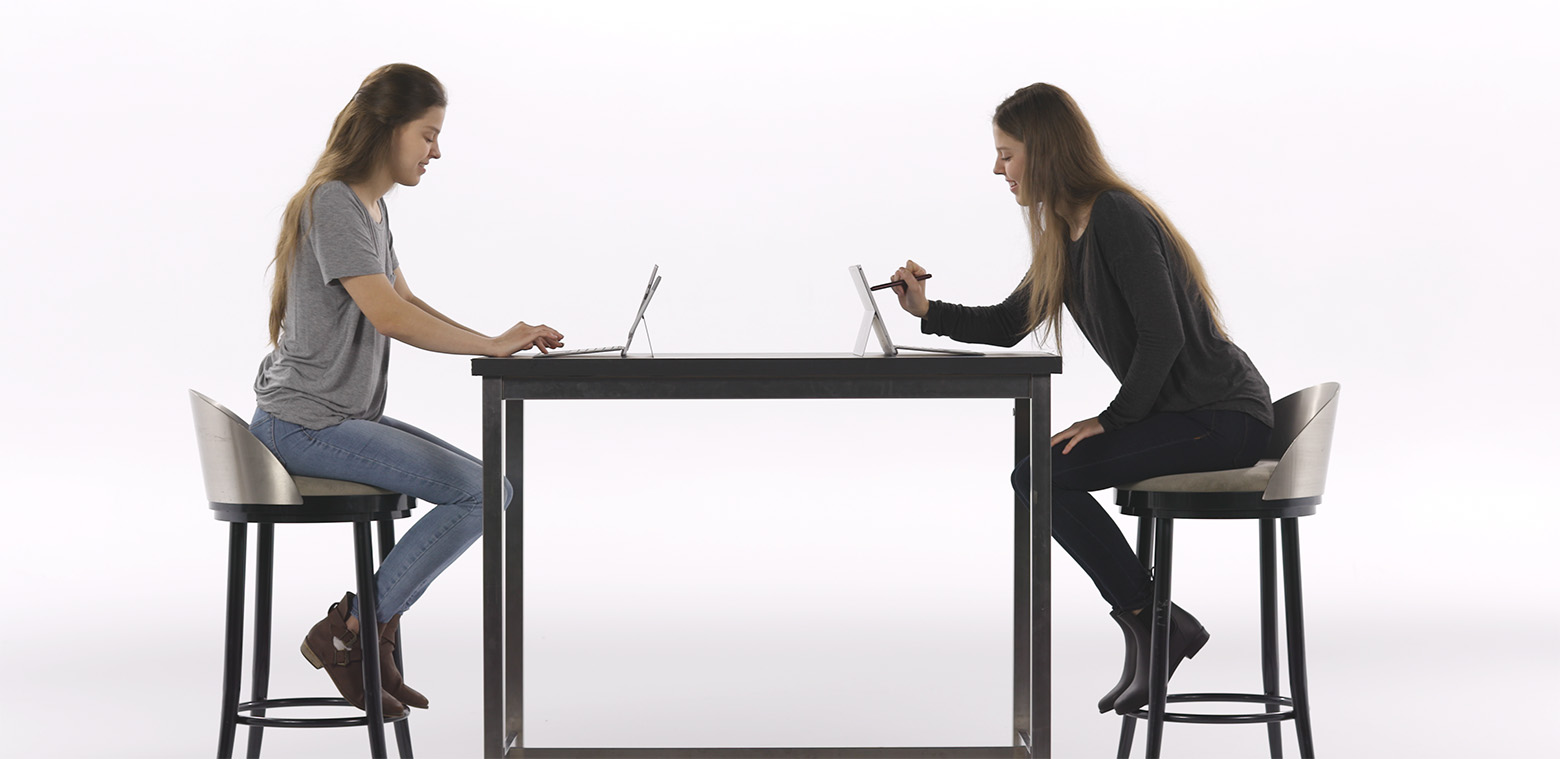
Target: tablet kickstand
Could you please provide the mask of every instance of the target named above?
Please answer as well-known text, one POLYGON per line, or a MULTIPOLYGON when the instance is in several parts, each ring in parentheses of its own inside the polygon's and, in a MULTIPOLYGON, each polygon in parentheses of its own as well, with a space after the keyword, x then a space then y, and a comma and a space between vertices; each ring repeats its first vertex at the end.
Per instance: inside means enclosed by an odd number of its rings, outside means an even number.
POLYGON ((855 342, 854 353, 857 357, 864 357, 869 337, 872 330, 875 314, 869 310, 863 313, 861 325, 855 342))

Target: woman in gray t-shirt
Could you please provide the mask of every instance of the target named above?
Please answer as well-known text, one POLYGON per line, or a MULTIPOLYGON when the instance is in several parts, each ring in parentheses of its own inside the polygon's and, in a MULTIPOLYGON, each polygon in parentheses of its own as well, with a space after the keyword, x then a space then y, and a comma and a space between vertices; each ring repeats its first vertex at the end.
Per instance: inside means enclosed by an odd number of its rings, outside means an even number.
MULTIPOLYGON (((1250 466, 1263 454, 1271 432, 1272 410, 1268 387, 1246 354, 1227 337, 1203 272, 1191 247, 1153 202, 1118 177, 1104 158, 1090 126, 1070 96, 1052 85, 1037 84, 1018 90, 998 107, 992 121, 997 155, 993 173, 1003 176, 1028 219, 1033 264, 1021 285, 999 305, 971 307, 926 299, 923 269, 911 260, 893 276, 902 308, 922 319, 922 330, 962 341, 1012 346, 1040 327, 1056 333, 1064 305, 1083 335, 1122 383, 1112 402, 1096 417, 1075 423, 1051 439, 1053 536, 1095 582, 1122 630, 1127 647, 1121 680, 1098 703, 1101 712, 1133 713, 1148 702, 1148 615, 1138 615, 1152 601, 1151 580, 1117 526, 1089 492, 1162 475, 1250 466)), ((1172 606, 1169 669, 1198 652, 1210 635, 1190 613, 1172 606)), ((1014 474, 1014 487, 1027 500, 1029 477, 1027 459, 1014 474)))
MULTIPOLYGON (((371 73, 335 120, 325 150, 304 185, 285 208, 274 264, 270 334, 274 350, 262 360, 255 383, 257 408, 250 428, 292 474, 361 482, 437 504, 408 530, 377 571, 377 614, 381 632, 382 703, 385 715, 401 715, 407 706, 426 708, 429 701, 404 683, 389 653, 400 616, 481 533, 482 475, 480 460, 421 430, 383 415, 391 339, 430 351, 503 357, 533 347, 544 353, 562 345, 562 334, 544 325, 518 323, 497 337, 487 337, 448 318, 412 293, 395 252, 384 195, 395 185, 416 186, 430 161, 441 157, 438 142, 447 103, 441 83, 428 72, 408 64, 391 64, 371 73)), ((357 601, 349 591, 306 635, 301 652, 316 667, 325 669, 343 695, 359 708, 365 708, 360 657, 354 655, 359 627, 357 601)), ((504 506, 512 494, 506 481, 504 506)))

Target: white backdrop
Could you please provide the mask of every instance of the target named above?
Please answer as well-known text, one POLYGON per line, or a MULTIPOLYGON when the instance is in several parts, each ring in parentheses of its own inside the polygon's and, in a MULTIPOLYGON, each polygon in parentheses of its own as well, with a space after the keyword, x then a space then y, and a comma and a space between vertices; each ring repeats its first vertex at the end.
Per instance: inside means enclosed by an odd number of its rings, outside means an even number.
MULTIPOLYGON (((1038 80, 1063 86, 1080 102, 1116 167, 1165 206, 1207 265, 1232 331, 1279 395, 1328 379, 1344 385, 1327 503, 1303 527, 1316 740, 1330 756, 1526 756, 1560 737, 1532 719, 1530 695, 1554 676, 1553 498, 1531 488, 1553 459, 1553 178, 1559 170, 1553 12, 1541 3, 1295 3, 518 3, 12 4, 0 29, 0 244, 4 251, 6 548, 0 552, 0 753, 10 756, 202 756, 214 748, 226 531, 205 510, 185 391, 197 387, 247 416, 265 336, 269 262, 281 209, 318 155, 332 118, 376 65, 408 60, 440 76, 451 96, 440 162, 388 198, 400 261, 416 292, 459 320, 491 332, 523 319, 559 327, 576 346, 617 341, 652 262, 666 277, 650 316, 657 351, 848 351, 859 309, 843 272, 856 262, 880 278, 909 256, 933 270, 932 296, 979 305, 1006 296, 1026 266, 1023 224, 1004 183, 991 175, 990 112, 1009 92, 1038 80)), ((1010 570, 1007 402, 662 403, 532 403, 528 412, 528 745, 971 745, 1007 741, 1010 570)), ((476 756, 480 723, 479 560, 473 550, 406 617, 409 680, 434 700, 413 722, 421 757, 476 756)), ((1214 631, 1214 644, 1176 676, 1183 690, 1257 688, 1253 527, 1190 524, 1178 531, 1177 596, 1214 631)), ((1087 578, 1055 552, 1055 755, 1106 756, 1118 722, 1091 708, 1116 675, 1120 638, 1087 578)), ((329 692, 289 647, 351 581, 347 530, 282 530, 273 696, 329 692)), ((389 412, 478 451, 478 386, 466 358, 395 348, 389 412)), ((1052 414, 1058 428, 1099 412, 1117 387, 1077 332, 1067 332, 1052 414)), ((1175 756, 1246 756, 1262 750, 1261 728, 1172 727, 1166 745, 1175 756)), ((333 756, 362 751, 357 731, 271 731, 275 755, 333 756)), ((914 320, 895 309, 889 324, 904 342, 921 342, 914 320)))

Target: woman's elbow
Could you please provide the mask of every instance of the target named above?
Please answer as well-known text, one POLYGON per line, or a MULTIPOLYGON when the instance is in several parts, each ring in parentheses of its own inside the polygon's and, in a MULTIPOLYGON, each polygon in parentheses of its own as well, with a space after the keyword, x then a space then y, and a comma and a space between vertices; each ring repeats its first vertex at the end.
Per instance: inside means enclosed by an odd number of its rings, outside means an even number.
POLYGON ((1020 323, 1015 319, 1006 319, 1002 325, 1002 333, 1008 336, 1001 340, 992 342, 994 344, 1010 348, 1023 341, 1032 331, 1025 329, 1025 325, 1020 323))
POLYGON ((364 314, 370 324, 378 333, 392 339, 404 341, 407 333, 409 320, 402 315, 392 311, 386 313, 364 314))
POLYGON ((1150 346, 1162 352, 1172 355, 1179 355, 1186 342, 1184 334, 1178 330, 1160 331, 1155 333, 1142 335, 1139 340, 1139 345, 1150 346))

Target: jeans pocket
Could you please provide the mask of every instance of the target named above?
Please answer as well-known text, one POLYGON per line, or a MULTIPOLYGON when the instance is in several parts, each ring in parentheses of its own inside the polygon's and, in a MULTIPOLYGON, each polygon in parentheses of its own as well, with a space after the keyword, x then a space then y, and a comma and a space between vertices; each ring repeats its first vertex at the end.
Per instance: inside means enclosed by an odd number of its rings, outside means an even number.
POLYGON ((277 458, 284 468, 288 468, 288 462, 277 438, 277 428, 280 422, 274 417, 267 414, 262 420, 251 424, 250 432, 277 458))
POLYGON ((1227 411, 1198 411, 1189 415, 1207 431, 1198 439, 1207 438, 1210 446, 1209 455, 1212 461, 1223 461, 1226 469, 1241 468, 1250 464, 1244 460, 1249 438, 1249 426, 1244 422, 1245 414, 1241 412, 1227 411))
POLYGON ((1256 418, 1242 412, 1229 412, 1238 422, 1238 429, 1232 429, 1232 442, 1239 443, 1231 449, 1231 468, 1242 468, 1252 466, 1266 454, 1266 449, 1270 434, 1270 430, 1266 425, 1256 418))
POLYGON ((306 441, 306 445, 311 448, 319 444, 320 442, 317 431, 304 427, 299 426, 294 432, 302 441, 306 441))
POLYGON ((1239 432, 1237 436, 1239 444, 1233 449, 1231 459, 1230 468, 1237 468, 1248 465, 1246 462, 1246 453, 1250 439, 1250 431, 1251 424, 1242 422, 1239 432))
POLYGON ((1218 419, 1216 413, 1203 411, 1185 412, 1185 417, 1203 430, 1194 436, 1193 440, 1200 440, 1211 437, 1215 440, 1223 439, 1224 435, 1217 423, 1218 419))

